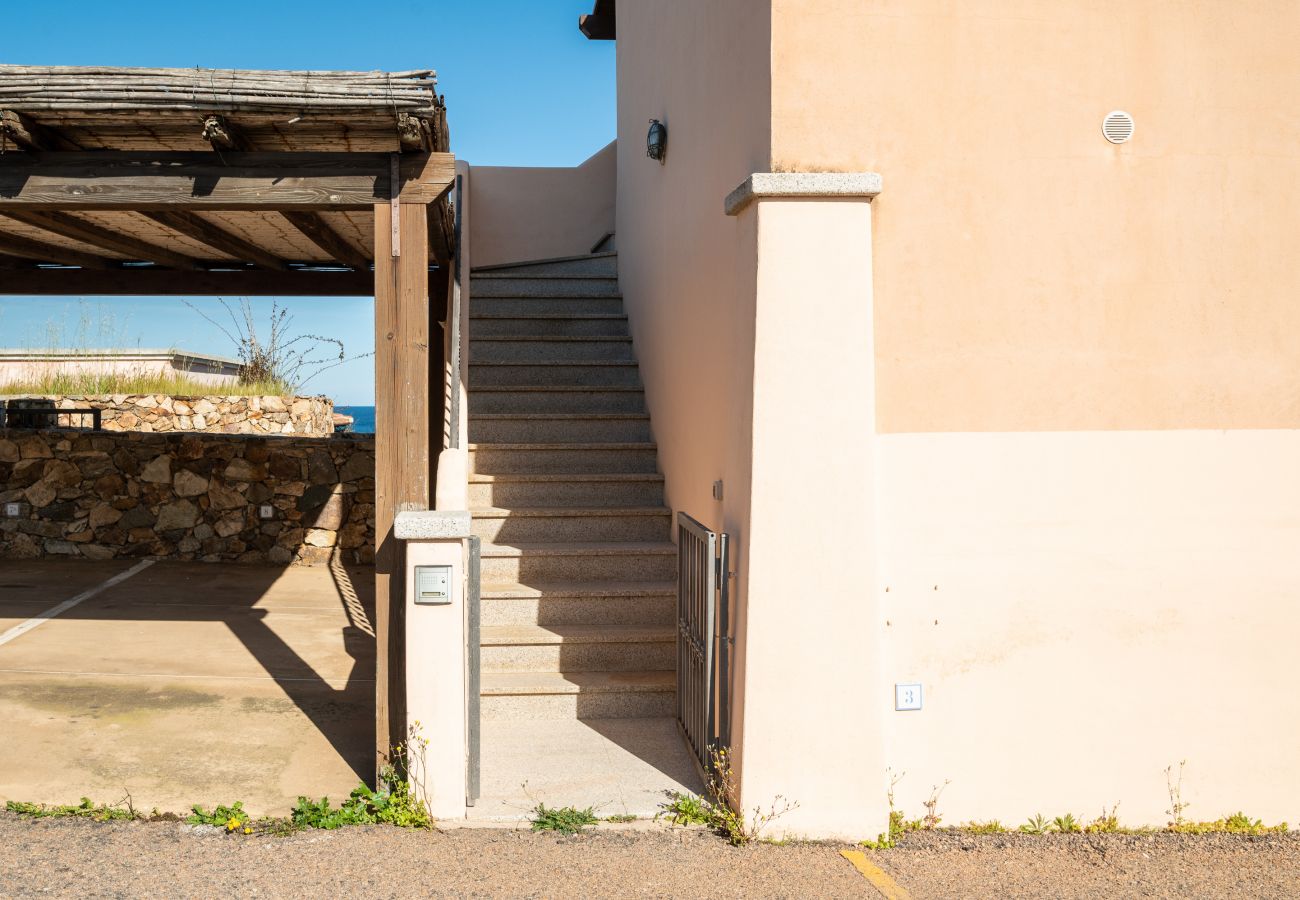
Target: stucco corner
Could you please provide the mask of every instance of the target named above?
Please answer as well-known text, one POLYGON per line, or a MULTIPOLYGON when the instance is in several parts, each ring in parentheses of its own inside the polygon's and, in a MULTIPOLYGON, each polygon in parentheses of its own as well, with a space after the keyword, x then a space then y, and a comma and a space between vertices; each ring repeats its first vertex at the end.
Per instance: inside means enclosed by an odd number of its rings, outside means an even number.
POLYGON ((725 213, 729 216, 737 215, 755 201, 763 199, 857 199, 870 201, 883 190, 881 174, 870 172, 813 172, 779 173, 769 172, 752 174, 726 197, 724 204, 725 213))

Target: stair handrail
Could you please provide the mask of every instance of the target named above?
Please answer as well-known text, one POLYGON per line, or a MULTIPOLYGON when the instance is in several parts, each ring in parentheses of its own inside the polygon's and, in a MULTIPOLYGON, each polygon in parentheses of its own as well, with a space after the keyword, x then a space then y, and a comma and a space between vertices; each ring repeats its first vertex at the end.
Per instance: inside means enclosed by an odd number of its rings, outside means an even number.
POLYGON ((467 438, 467 409, 468 355, 465 337, 468 333, 468 315, 470 299, 470 274, 472 270, 469 221, 470 167, 463 161, 457 159, 453 195, 454 219, 452 269, 444 328, 446 359, 442 381, 448 418, 443 449, 438 460, 435 487, 435 510, 462 510, 467 508, 469 469, 467 438))

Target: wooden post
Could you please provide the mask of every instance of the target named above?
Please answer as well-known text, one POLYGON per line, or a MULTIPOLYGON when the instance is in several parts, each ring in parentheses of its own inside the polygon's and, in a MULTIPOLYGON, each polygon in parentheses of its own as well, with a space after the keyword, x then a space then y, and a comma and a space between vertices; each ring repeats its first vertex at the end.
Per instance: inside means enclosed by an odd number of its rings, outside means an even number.
POLYGON ((392 533, 394 517, 401 508, 427 509, 431 506, 429 402, 429 294, 427 218, 424 204, 374 204, 375 266, 374 275, 376 366, 376 769, 386 762, 390 749, 405 737, 404 552, 392 533), (393 213, 398 215, 398 255, 394 255, 393 213))

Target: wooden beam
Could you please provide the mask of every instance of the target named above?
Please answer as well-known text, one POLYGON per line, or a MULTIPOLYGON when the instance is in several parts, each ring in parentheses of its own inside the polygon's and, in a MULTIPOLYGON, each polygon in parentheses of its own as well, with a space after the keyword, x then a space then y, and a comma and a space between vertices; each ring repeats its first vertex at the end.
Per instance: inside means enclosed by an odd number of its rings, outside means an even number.
POLYGON ((255 244, 233 234, 192 212, 179 210, 145 212, 141 214, 169 228, 186 235, 217 250, 232 256, 237 260, 250 262, 261 268, 276 270, 287 270, 289 265, 285 261, 255 244))
POLYGON ((202 137, 213 146, 214 150, 221 151, 225 150, 246 152, 254 149, 252 144, 241 130, 228 121, 223 115, 208 115, 203 121, 202 137))
MULTIPOLYGON (((361 210, 390 197, 389 153, 288 152, 158 152, 96 151, 72 153, 0 154, 0 209, 29 208, 80 210, 166 210, 180 206, 196 210, 256 210, 260 209, 361 210)), ((443 195, 454 180, 454 157, 448 153, 400 153, 398 196, 403 203, 431 203, 443 195)))
POLYGON ((19 264, 19 271, 8 271, 0 281, 0 295, 77 296, 82 295, 131 296, 372 296, 373 278, 370 272, 269 271, 259 269, 187 272, 165 269, 131 267, 92 271, 88 269, 38 269, 29 267, 36 257, 21 253, 19 260, 0 256, 0 261, 19 264))
POLYGON ((354 246, 328 225, 319 213, 287 210, 280 213, 290 224, 320 248, 331 255, 332 259, 360 271, 369 271, 370 260, 362 250, 354 246))
POLYGON ((15 111, 6 109, 0 111, 0 139, 7 139, 27 151, 79 151, 80 147, 55 130, 32 121, 29 117, 15 111))
POLYGON ((172 268, 194 270, 203 268, 199 261, 185 254, 151 244, 120 231, 116 231, 81 219, 65 212, 9 211, 0 215, 59 235, 123 254, 132 259, 148 261, 172 268))
MULTIPOLYGON (((369 269, 369 258, 336 233, 317 212, 297 210, 281 212, 282 216, 296 229, 337 261, 360 271, 369 269)), ((256 148, 254 143, 243 130, 224 116, 214 114, 205 117, 202 135, 218 151, 253 152, 256 148)))
POLYGON ((391 747, 405 738, 404 551, 392 533, 395 515, 402 507, 427 509, 431 503, 429 393, 429 293, 427 222, 424 210, 401 204, 398 243, 401 256, 393 256, 392 207, 388 204, 374 205, 375 226, 376 446, 376 745, 377 765, 382 765, 391 747))
POLYGON ((81 267, 86 269, 105 270, 120 265, 117 261, 72 249, 6 233, 0 233, 0 253, 21 258, 81 267))

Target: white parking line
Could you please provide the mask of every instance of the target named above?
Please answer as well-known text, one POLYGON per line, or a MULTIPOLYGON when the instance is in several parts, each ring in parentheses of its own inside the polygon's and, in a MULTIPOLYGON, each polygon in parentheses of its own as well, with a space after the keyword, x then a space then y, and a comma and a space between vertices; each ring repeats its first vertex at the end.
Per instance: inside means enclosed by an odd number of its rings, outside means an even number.
POLYGON ((124 581, 152 565, 154 560, 146 559, 127 570, 112 577, 100 584, 44 611, 22 623, 0 634, 0 645, 4 645, 86 600, 124 581))

